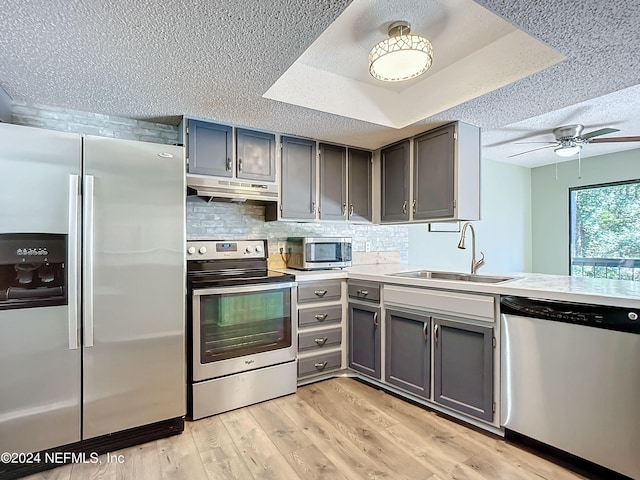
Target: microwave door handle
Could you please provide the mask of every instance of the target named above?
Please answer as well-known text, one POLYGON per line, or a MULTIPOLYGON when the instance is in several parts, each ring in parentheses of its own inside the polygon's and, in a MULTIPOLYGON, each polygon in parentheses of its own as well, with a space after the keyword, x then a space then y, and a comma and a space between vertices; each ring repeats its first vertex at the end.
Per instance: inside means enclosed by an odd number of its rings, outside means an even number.
POLYGON ((84 203, 84 228, 83 233, 84 239, 83 258, 84 262, 83 291, 84 341, 84 347, 94 347, 93 317, 94 311, 93 306, 93 282, 94 242, 94 176, 90 175, 86 175, 84 179, 83 199, 84 203))
POLYGON ((69 175, 68 218, 68 232, 69 238, 67 252, 68 281, 67 285, 68 299, 69 350, 74 350, 79 348, 78 333, 79 299, 78 291, 79 287, 78 283, 79 277, 78 250, 80 241, 79 234, 79 220, 78 218, 79 210, 80 188, 79 175, 69 175))

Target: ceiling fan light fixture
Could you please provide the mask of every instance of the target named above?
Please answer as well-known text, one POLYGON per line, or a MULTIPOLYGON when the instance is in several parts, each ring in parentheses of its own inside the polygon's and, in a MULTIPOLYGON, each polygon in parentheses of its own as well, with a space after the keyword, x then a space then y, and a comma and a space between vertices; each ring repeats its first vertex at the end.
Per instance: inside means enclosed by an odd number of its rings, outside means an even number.
POLYGON ((431 67, 433 56, 432 46, 427 38, 417 35, 410 35, 410 26, 408 22, 393 22, 388 29, 389 37, 375 45, 369 54, 369 72, 376 79, 389 82, 396 82, 408 80, 424 73, 431 67))
POLYGON ((554 151, 558 156, 565 157, 570 157, 579 153, 581 149, 581 145, 574 145, 576 144, 572 145, 560 146, 554 149, 554 151))

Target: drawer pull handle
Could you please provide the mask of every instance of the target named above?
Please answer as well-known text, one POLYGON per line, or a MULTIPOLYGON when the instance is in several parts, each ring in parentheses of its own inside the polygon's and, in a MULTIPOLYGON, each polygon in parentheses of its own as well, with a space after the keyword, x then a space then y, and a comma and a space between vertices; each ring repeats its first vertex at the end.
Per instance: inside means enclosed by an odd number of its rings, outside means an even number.
POLYGON ((321 363, 316 363, 314 364, 315 368, 319 370, 323 370, 327 365, 327 361, 325 361, 321 363))
POLYGON ((324 321, 328 316, 328 314, 324 313, 326 314, 317 314, 314 316, 316 320, 320 321, 324 321))
POLYGON ((320 346, 324 345, 327 342, 328 338, 326 337, 322 337, 324 338, 315 338, 314 340, 316 344, 320 346))
POLYGON ((367 291, 369 290, 357 290, 357 294, 362 296, 367 296, 369 292, 367 291))
POLYGON ((327 294, 327 290, 315 290, 314 293, 317 296, 322 297, 327 294))

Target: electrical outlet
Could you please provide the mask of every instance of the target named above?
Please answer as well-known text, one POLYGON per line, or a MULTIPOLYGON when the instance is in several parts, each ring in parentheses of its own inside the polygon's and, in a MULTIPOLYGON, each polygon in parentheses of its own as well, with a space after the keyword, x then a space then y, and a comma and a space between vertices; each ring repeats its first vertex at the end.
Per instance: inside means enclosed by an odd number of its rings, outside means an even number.
POLYGON ((371 250, 371 243, 369 242, 365 242, 365 252, 370 252, 371 250))
POLYGON ((279 242, 278 243, 278 252, 282 254, 283 253, 285 253, 286 243, 287 242, 281 241, 279 242))

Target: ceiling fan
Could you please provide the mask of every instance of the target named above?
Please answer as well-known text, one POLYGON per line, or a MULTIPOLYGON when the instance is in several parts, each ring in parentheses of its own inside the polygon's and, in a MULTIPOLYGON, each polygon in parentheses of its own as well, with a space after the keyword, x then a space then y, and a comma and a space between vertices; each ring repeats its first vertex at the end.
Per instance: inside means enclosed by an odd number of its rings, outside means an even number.
POLYGON ((548 148, 554 148, 554 152, 558 155, 564 157, 570 157, 579 153, 584 145, 590 143, 605 143, 628 142, 640 142, 640 136, 622 137, 594 138, 604 135, 620 131, 620 130, 612 128, 604 128, 584 134, 582 134, 584 126, 579 124, 556 127, 552 132, 557 140, 554 142, 516 142, 516 144, 544 143, 549 145, 507 156, 509 158, 540 150, 548 148))

